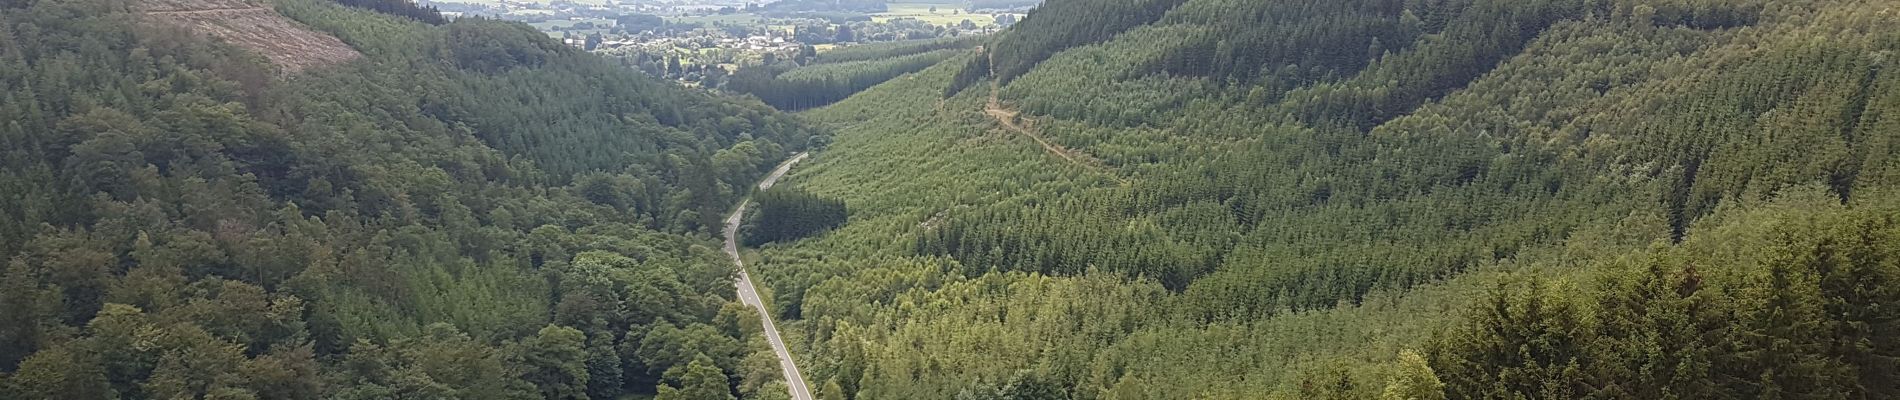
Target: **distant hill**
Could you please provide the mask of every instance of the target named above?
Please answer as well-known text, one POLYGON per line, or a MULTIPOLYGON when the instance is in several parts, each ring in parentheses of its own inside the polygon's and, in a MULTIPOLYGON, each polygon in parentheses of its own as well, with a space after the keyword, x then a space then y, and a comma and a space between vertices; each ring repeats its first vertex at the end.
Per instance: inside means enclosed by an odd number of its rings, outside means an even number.
POLYGON ((1019 10, 1033 8, 1041 5, 1044 0, 972 0, 966 8, 973 11, 986 10, 1019 10))
POLYGON ((764 9, 769 12, 796 12, 845 11, 869 13, 886 11, 889 0, 780 0, 765 5, 764 9))

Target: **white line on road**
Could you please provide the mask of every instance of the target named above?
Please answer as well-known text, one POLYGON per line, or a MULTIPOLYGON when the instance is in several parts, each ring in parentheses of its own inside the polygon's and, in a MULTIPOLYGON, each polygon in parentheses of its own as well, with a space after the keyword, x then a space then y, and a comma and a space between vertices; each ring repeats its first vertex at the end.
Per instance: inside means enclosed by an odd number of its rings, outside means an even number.
MULTIPOLYGON (((755 285, 746 270, 738 252, 736 234, 741 220, 749 202, 743 202, 726 220, 724 234, 725 241, 724 250, 732 259, 738 270, 738 278, 735 283, 741 302, 754 308, 759 314, 765 335, 779 362, 791 396, 793 400, 813 400, 806 383, 781 337, 769 312, 755 289, 755 285)), ((806 158, 809 153, 800 153, 780 165, 757 185, 760 190, 768 189, 796 163, 806 158)))

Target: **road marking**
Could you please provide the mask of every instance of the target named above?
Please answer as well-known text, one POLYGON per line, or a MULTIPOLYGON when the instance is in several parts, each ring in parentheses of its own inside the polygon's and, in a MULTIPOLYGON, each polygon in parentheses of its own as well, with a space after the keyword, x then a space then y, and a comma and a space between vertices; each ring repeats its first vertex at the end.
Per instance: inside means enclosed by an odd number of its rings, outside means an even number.
MULTIPOLYGON (((724 237, 725 241, 724 250, 738 268, 739 274, 735 284, 739 296, 742 303, 755 309, 761 320, 764 332, 778 360, 791 396, 793 400, 813 400, 806 383, 782 339, 768 310, 756 291, 755 286, 739 256, 736 238, 736 234, 744 212, 749 205, 749 201, 743 201, 740 205, 725 221, 724 237)), ((757 185, 759 190, 769 189, 795 164, 805 159, 809 153, 800 153, 781 164, 757 185)))

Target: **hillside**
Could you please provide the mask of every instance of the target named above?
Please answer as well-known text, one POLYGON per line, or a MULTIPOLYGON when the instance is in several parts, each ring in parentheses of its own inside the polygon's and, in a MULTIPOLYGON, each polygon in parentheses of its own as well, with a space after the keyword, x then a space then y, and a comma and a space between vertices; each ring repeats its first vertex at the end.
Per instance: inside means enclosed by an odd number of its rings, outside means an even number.
POLYGON ((976 46, 986 38, 977 36, 863 44, 840 48, 791 60, 778 60, 772 56, 762 63, 745 65, 736 71, 721 88, 729 91, 752 95, 780 110, 803 110, 831 104, 874 86, 902 75, 920 71, 976 46))
POLYGON ((513 398, 770 398, 787 393, 754 314, 736 300, 731 262, 718 249, 719 220, 774 164, 826 138, 827 132, 754 101, 716 96, 647 78, 561 44, 524 25, 471 18, 433 26, 412 14, 432 11, 411 6, 391 16, 326 0, 222 1, 147 0, 0 1, 0 181, 0 399, 260 398, 264 399, 513 398))
POLYGON ((1795 398, 1894 398, 1900 316, 1880 305, 1900 300, 1887 283, 1900 276, 1895 197, 1900 77, 1890 73, 1899 16, 1886 3, 1859 1, 1335 1, 1051 1, 977 53, 963 55, 809 113, 840 128, 835 141, 785 184, 847 203, 850 222, 821 237, 766 248, 757 270, 813 356, 803 367, 815 386, 851 398, 1795 398))
POLYGON ((252 0, 145 0, 137 3, 137 8, 148 18, 181 28, 190 33, 204 35, 257 52, 285 72, 292 73, 308 68, 338 64, 358 58, 362 55, 331 35, 311 30, 274 12, 268 5, 252 0))

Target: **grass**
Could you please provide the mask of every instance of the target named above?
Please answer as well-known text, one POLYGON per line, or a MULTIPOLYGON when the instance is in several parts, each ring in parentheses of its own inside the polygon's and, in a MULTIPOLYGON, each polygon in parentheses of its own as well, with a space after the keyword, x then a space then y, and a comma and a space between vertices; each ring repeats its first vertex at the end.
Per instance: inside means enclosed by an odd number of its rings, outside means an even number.
POLYGON ((596 33, 606 34, 615 21, 607 19, 585 19, 580 21, 568 20, 554 20, 529 23, 533 27, 547 34, 552 37, 560 38, 569 33, 579 36, 584 36, 596 33), (564 31, 556 30, 562 28, 568 28, 583 22, 591 22, 595 24, 597 28, 593 29, 564 31))
POLYGON ((592 22, 598 27, 609 27, 614 24, 614 20, 606 19, 584 19, 582 20, 553 20, 529 23, 532 26, 538 29, 546 31, 561 28, 567 28, 585 22, 592 22))
MULTIPOLYGON (((438 2, 470 4, 493 5, 500 4, 500 0, 434 0, 438 2)), ((610 5, 609 0, 569 0, 575 3, 587 5, 610 5)), ((522 2, 529 2, 539 4, 550 4, 556 0, 515 0, 522 2)))
POLYGON ((966 19, 971 21, 980 27, 994 25, 994 15, 969 13, 965 10, 969 3, 889 3, 886 12, 872 14, 873 20, 877 22, 886 22, 892 19, 903 18, 911 18, 921 20, 930 24, 940 26, 957 24, 966 19), (929 10, 933 7, 938 10, 934 13, 929 10))
POLYGON ((717 14, 700 16, 670 17, 665 18, 668 23, 681 24, 698 24, 707 26, 711 26, 715 24, 724 24, 728 25, 739 24, 756 24, 762 21, 762 18, 754 14, 737 13, 735 14, 721 15, 717 14))

